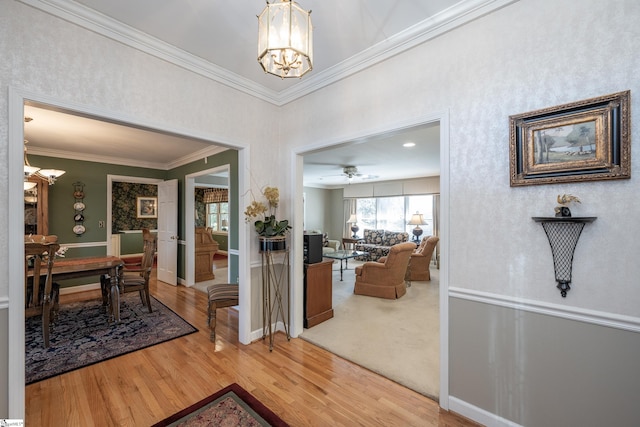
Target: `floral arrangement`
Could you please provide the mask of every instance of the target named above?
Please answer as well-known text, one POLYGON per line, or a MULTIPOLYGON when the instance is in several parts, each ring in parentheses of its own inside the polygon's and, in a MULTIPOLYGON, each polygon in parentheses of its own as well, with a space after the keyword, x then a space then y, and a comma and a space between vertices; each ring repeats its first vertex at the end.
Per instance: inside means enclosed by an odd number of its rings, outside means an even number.
POLYGON ((262 190, 262 194, 266 200, 266 203, 254 199, 250 205, 245 208, 245 221, 249 222, 258 217, 263 216, 263 219, 259 219, 254 222, 255 229, 259 236, 269 237, 284 236, 292 228, 289 224, 288 220, 282 220, 278 221, 276 218, 276 212, 279 202, 279 191, 277 187, 271 187, 267 186, 262 190))

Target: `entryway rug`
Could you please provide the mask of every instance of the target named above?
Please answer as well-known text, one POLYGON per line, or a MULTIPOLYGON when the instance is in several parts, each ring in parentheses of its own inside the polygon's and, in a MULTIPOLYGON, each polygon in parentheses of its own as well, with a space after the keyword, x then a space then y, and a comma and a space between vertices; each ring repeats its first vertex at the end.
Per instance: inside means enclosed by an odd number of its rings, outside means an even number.
POLYGON ((146 306, 142 304, 138 292, 121 295, 121 321, 117 324, 109 324, 107 320, 106 308, 102 306, 102 299, 97 299, 61 304, 57 321, 52 327, 50 335, 50 348, 43 347, 41 318, 35 317, 26 319, 25 330, 26 336, 25 381, 29 384, 135 351, 180 337, 198 330, 156 299, 151 297, 153 312, 148 314, 146 306))
POLYGON ((178 426, 185 427, 208 426, 223 426, 227 427, 246 426, 289 426, 285 422, 248 392, 237 384, 233 383, 212 395, 169 417, 153 425, 152 427, 178 426))

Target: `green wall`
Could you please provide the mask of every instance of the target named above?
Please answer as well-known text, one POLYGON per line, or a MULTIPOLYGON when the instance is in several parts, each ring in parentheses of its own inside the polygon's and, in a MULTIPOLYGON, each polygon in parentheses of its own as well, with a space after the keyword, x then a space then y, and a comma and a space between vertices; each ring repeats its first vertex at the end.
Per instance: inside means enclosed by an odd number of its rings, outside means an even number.
MULTIPOLYGON (((56 234, 62 244, 86 244, 86 247, 70 248, 65 256, 69 258, 77 257, 106 255, 106 246, 95 246, 107 241, 107 228, 99 228, 99 221, 107 221, 107 175, 129 176, 167 180, 178 179, 178 222, 180 239, 184 240, 185 233, 184 212, 185 175, 190 174, 228 164, 230 168, 229 186, 231 195, 238 194, 238 154, 236 150, 227 150, 213 156, 184 165, 168 171, 162 170, 42 156, 29 155, 30 164, 60 169, 67 171, 49 189, 49 234, 56 234), (73 195, 75 182, 84 182, 84 225, 87 231, 81 235, 76 235, 72 230, 75 223, 73 205, 76 201, 73 195)), ((233 221, 239 217, 238 197, 230 197, 230 212, 229 249, 238 249, 238 224, 233 221)), ((178 277, 185 278, 185 256, 184 245, 178 245, 178 277)), ((238 262, 230 256, 229 265, 233 276, 237 276, 238 262)))

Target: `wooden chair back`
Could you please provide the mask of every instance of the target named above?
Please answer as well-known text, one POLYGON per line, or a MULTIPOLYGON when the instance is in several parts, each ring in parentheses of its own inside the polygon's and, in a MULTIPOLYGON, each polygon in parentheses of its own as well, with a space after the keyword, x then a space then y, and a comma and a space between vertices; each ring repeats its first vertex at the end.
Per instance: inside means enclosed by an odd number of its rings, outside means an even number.
POLYGON ((156 236, 151 233, 148 229, 143 229, 143 255, 140 264, 125 264, 122 273, 120 281, 121 285, 121 292, 125 293, 135 291, 139 291, 141 300, 147 307, 149 312, 153 312, 150 299, 149 282, 154 262, 156 249, 156 236))
POLYGON ((26 242, 24 246, 25 254, 25 317, 42 316, 43 341, 45 348, 49 347, 49 327, 53 314, 54 302, 52 298, 53 283, 52 274, 56 250, 57 252, 60 246, 57 242, 47 242, 45 238, 43 242, 36 243, 32 242, 26 242), (46 274, 41 270, 46 267, 46 274), (42 283, 42 276, 44 273, 44 283, 42 283))

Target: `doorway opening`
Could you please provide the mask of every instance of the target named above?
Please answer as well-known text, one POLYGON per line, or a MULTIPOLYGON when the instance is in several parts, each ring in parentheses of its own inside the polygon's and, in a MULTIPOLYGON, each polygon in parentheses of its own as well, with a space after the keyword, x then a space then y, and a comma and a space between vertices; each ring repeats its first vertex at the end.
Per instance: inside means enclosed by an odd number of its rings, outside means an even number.
MULTIPOLYGON (((23 182, 23 142, 25 134, 24 123, 25 105, 37 105, 55 111, 60 111, 81 117, 90 118, 99 122, 115 124, 179 138, 198 140, 212 147, 216 145, 215 139, 200 135, 190 135, 182 129, 178 130, 155 123, 146 123, 142 120, 92 106, 74 104, 10 87, 8 109, 9 116, 8 161, 8 204, 15 208, 9 210, 8 221, 9 229, 7 237, 9 249, 8 266, 10 302, 8 312, 8 321, 9 365, 8 386, 13 392, 9 396, 9 407, 12 413, 24 413, 25 354, 24 307, 24 261, 23 252, 24 209, 16 209, 15 206, 21 206, 24 198, 23 182)), ((244 344, 250 343, 250 318, 251 284, 249 260, 238 255, 247 252, 248 241, 244 230, 240 229, 238 233, 238 248, 234 250, 238 256, 238 272, 242 298, 240 302, 239 327, 239 341, 244 344)), ((248 162, 248 146, 242 143, 226 143, 225 148, 238 150, 238 162, 241 166, 238 171, 238 191, 244 187, 248 181, 246 174, 242 172, 248 162)), ((109 239, 105 239, 101 244, 106 247, 109 239)), ((78 151, 76 158, 81 157, 78 151)), ((53 154, 46 154, 54 158, 53 154)), ((202 155, 196 158, 206 157, 202 155)))
MULTIPOLYGON (((437 398, 441 407, 448 409, 448 300, 447 296, 448 282, 448 211, 449 187, 448 170, 449 166, 448 133, 448 112, 444 112, 418 118, 409 122, 400 123, 397 127, 389 126, 390 130, 386 130, 350 139, 353 145, 358 145, 358 150, 367 151, 366 139, 373 136, 381 136, 388 132, 395 133, 414 127, 433 124, 439 125, 439 136, 438 140, 439 150, 438 158, 440 166, 440 186, 439 233, 440 241, 438 274, 439 278, 438 293, 435 297, 435 303, 439 309, 437 321, 439 348, 434 356, 440 360, 434 370, 434 374, 438 380, 437 389, 437 398)), ((302 148, 297 151, 298 156, 295 160, 296 172, 296 199, 309 204, 309 194, 303 184, 304 180, 305 156, 320 151, 325 151, 330 154, 332 150, 350 143, 337 140, 320 146, 316 145, 308 149, 302 148)), ((296 283, 304 283, 302 266, 295 265, 295 274, 298 279, 296 283)), ((293 232, 302 235, 304 230, 300 227, 296 227, 293 232)), ((296 206, 296 212, 304 212, 304 206, 296 206)), ((422 332, 418 327, 413 332, 418 337, 422 332)), ((301 327, 298 331, 304 339, 304 332, 301 327)), ((339 224, 340 231, 344 231, 344 224, 339 224)), ((309 219, 305 218, 305 224, 307 229, 310 225, 306 223, 309 219)), ((293 312, 302 313, 304 309, 300 309, 293 312)), ((296 320, 302 325, 302 319, 296 320)), ((389 157, 394 154, 388 151, 389 157)), ((294 304, 299 302, 295 299, 294 304)), ((301 288, 299 292, 304 293, 301 288)))

